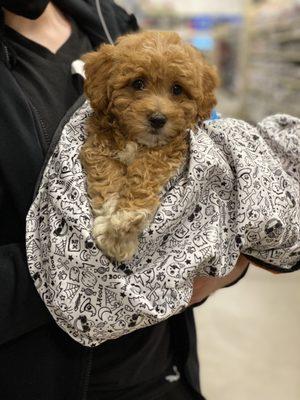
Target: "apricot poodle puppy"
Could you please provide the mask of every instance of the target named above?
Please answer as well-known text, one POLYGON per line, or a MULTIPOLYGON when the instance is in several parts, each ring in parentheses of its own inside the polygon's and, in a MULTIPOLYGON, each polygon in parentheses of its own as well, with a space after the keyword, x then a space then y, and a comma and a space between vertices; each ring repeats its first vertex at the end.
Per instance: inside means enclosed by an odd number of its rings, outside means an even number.
POLYGON ((214 68, 208 65, 201 54, 194 48, 183 41, 175 32, 145 32, 123 36, 114 45, 102 45, 98 51, 84 55, 86 77, 85 91, 94 112, 87 122, 87 139, 81 151, 80 157, 87 175, 88 192, 94 216, 93 234, 97 244, 108 257, 117 261, 131 260, 137 250, 139 236, 153 217, 159 205, 161 190, 185 162, 188 152, 188 130, 209 117, 212 109, 216 103, 214 92, 218 79, 214 68))

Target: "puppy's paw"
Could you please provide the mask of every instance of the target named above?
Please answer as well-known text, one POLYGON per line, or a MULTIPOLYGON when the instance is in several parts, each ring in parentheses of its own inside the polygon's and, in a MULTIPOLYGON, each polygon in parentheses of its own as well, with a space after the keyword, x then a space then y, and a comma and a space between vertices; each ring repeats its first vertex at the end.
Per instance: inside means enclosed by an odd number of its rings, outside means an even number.
POLYGON ((112 214, 111 219, 111 229, 117 233, 121 238, 123 235, 128 236, 132 234, 137 233, 137 234, 141 233, 144 228, 149 220, 150 214, 148 210, 141 210, 127 211, 119 210, 112 214))
POLYGON ((115 229, 111 223, 111 217, 97 217, 94 222, 93 233, 94 238, 98 248, 101 249, 106 256, 117 261, 123 261, 128 260, 132 258, 137 248, 138 242, 137 235, 130 235, 119 232, 115 229))
POLYGON ((143 230, 149 220, 150 216, 149 212, 146 210, 140 210, 138 211, 118 211, 109 216, 99 216, 95 218, 93 231, 94 237, 98 247, 109 257, 119 261, 126 261, 131 260, 138 248, 138 236, 143 230))
POLYGON ((107 233, 108 228, 110 221, 110 216, 105 216, 101 215, 101 216, 96 217, 94 221, 93 231, 92 233, 98 248, 103 249, 102 243, 107 233))
POLYGON ((103 251, 108 257, 120 262, 128 261, 132 259, 137 250, 138 246, 138 235, 136 234, 117 236, 113 234, 108 233, 101 238, 101 247, 103 251))
POLYGON ((102 207, 95 209, 93 209, 93 213, 95 217, 93 227, 93 236, 95 240, 98 247, 102 250, 102 243, 108 231, 111 224, 111 217, 115 211, 118 199, 116 195, 112 195, 107 201, 102 204, 102 207))

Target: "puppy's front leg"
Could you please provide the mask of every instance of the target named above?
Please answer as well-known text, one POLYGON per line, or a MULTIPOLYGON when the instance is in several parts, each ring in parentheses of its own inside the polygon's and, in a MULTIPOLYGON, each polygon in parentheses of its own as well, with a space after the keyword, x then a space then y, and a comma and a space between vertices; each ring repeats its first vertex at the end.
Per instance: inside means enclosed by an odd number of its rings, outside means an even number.
POLYGON ((159 204, 159 191, 157 187, 148 183, 154 180, 144 175, 144 169, 135 170, 129 167, 127 171, 126 182, 121 191, 119 199, 116 206, 116 209, 111 218, 110 233, 110 253, 116 260, 121 261, 130 260, 136 252, 138 247, 138 237, 149 223, 159 204))
POLYGON ((164 186, 182 164, 186 150, 186 143, 183 142, 179 150, 175 155, 173 148, 155 149, 146 149, 140 152, 132 163, 127 167, 126 178, 126 183, 122 188, 115 212, 112 217, 111 222, 111 226, 114 234, 115 258, 122 261, 131 259, 137 250, 138 244, 138 237, 150 222, 160 203, 160 193, 164 186))
POLYGON ((102 249, 106 254, 110 255, 106 248, 109 242, 111 219, 116 210, 117 205, 121 188, 125 185, 125 166, 116 160, 110 155, 102 155, 91 146, 86 145, 81 154, 81 160, 87 175, 87 189, 94 218, 93 231, 93 235, 98 247, 102 249))
POLYGON ((139 187, 138 190, 133 178, 127 175, 124 184, 118 194, 118 198, 111 199, 109 202, 110 208, 106 212, 107 217, 100 214, 95 220, 94 234, 97 236, 99 247, 110 257, 120 261, 130 260, 137 251, 138 243, 138 237, 150 220, 158 205, 158 199, 155 199, 153 195, 149 195, 149 191, 145 192, 146 188, 139 187), (102 225, 105 218, 105 227, 102 225), (147 199, 143 194, 147 193, 147 199), (101 243, 98 241, 101 236, 101 243))
MULTIPOLYGON (((116 210, 109 218, 109 222, 106 226, 106 230, 103 235, 101 229, 101 241, 100 246, 106 255, 118 261, 129 261, 137 251, 138 243, 138 236, 142 231, 149 216, 147 211, 136 211, 116 210)), ((98 226, 95 225, 94 232, 98 233, 98 226)))

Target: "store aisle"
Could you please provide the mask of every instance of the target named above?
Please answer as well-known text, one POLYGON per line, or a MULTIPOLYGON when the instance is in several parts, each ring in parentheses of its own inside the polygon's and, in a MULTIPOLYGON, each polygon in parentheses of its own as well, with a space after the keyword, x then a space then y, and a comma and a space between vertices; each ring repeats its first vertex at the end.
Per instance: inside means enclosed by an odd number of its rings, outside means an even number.
POLYGON ((208 300, 205 305, 195 310, 199 344, 199 352, 202 366, 201 371, 202 389, 208 400, 300 400, 300 351, 299 347, 300 329, 299 309, 300 305, 300 271, 292 274, 277 276, 255 267, 251 267, 245 279, 235 286, 231 288, 221 290, 208 300))

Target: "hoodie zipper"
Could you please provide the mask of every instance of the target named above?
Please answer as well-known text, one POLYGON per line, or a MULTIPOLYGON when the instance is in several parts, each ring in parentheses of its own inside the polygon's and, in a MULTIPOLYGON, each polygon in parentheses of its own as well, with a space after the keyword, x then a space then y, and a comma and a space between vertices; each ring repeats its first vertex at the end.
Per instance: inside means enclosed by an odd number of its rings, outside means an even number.
POLYGON ((2 43, 4 51, 5 61, 5 62, 8 66, 10 65, 10 61, 9 52, 7 46, 3 43, 2 43))
POLYGON ((30 100, 28 100, 32 108, 35 113, 38 120, 40 124, 43 136, 45 140, 46 148, 48 149, 50 145, 51 141, 51 140, 47 131, 47 129, 44 121, 40 113, 36 107, 32 104, 30 100))
POLYGON ((90 378, 92 368, 93 350, 91 347, 88 351, 87 361, 86 372, 84 379, 83 386, 82 399, 80 400, 87 400, 88 391, 90 378))

